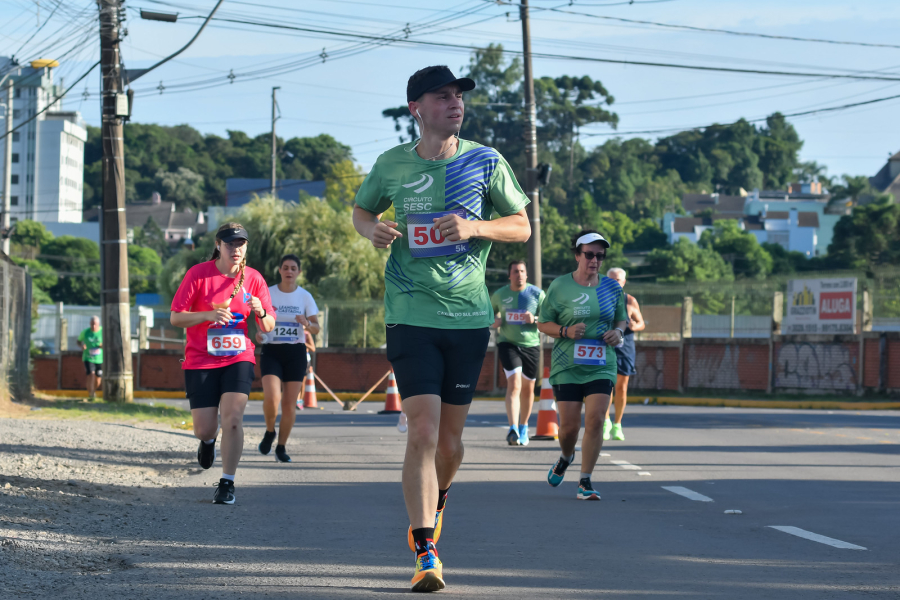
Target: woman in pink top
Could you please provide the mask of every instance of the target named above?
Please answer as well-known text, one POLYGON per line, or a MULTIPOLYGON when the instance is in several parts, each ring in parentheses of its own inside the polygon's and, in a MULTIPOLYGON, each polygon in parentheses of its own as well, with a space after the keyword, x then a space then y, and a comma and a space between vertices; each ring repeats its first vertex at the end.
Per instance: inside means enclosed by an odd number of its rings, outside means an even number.
POLYGON ((248 322, 252 311, 262 332, 269 332, 274 328, 275 317, 266 282, 259 272, 246 266, 249 235, 239 223, 225 223, 216 232, 216 246, 210 261, 199 264, 188 270, 172 301, 171 324, 186 329, 187 339, 183 364, 187 396, 190 402, 195 436, 201 440, 198 451, 198 461, 203 469, 209 469, 215 461, 215 443, 220 412, 223 435, 221 446, 223 473, 214 496, 214 504, 234 504, 234 477, 243 447, 243 416, 254 375, 254 347, 248 334, 248 322))

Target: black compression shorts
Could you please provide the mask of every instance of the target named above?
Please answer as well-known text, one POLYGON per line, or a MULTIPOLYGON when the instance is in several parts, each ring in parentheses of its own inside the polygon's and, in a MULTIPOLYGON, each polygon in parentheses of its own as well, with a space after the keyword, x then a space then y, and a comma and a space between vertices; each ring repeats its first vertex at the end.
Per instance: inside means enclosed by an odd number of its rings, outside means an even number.
POLYGON ((97 377, 102 377, 102 363, 94 363, 87 361, 83 361, 85 367, 86 375, 89 375, 93 374, 97 377))
POLYGON ((190 409, 201 408, 218 407, 222 395, 226 393, 237 393, 249 396, 254 375, 254 363, 242 361, 223 367, 208 369, 185 369, 186 395, 190 402, 190 409))
POLYGON ((497 344, 499 359, 502 367, 509 377, 510 372, 520 368, 523 377, 532 381, 536 379, 538 367, 540 348, 539 346, 527 347, 523 347, 507 342, 501 342, 497 344))
POLYGON ((557 402, 571 401, 578 402, 583 402, 587 396, 598 394, 610 395, 615 385, 615 381, 607 379, 598 379, 582 384, 562 384, 552 385, 554 393, 557 402))
POLYGON ((305 379, 307 368, 307 349, 305 344, 263 344, 260 364, 262 376, 275 375, 283 382, 300 382, 305 379))
POLYGON ((401 399, 427 394, 438 395, 443 403, 458 405, 471 404, 481 371, 490 335, 489 328, 471 329, 439 329, 398 324, 390 325, 386 325, 387 356, 395 372, 401 399))

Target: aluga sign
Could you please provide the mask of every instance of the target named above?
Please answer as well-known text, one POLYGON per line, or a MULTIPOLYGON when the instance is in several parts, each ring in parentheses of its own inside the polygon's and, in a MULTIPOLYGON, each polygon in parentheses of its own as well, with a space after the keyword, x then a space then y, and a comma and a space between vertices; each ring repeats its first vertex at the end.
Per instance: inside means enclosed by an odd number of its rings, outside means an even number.
POLYGON ((835 278, 824 279, 789 280, 786 297, 787 309, 782 329, 784 334, 854 334, 856 326, 857 278, 835 278))

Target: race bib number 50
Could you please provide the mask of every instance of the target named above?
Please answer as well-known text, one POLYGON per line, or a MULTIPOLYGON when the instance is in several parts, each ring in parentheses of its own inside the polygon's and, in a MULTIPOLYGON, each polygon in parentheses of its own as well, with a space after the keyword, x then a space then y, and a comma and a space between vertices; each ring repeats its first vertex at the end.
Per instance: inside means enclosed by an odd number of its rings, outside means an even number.
POLYGON ((464 253, 469 251, 469 241, 452 242, 444 238, 440 231, 434 228, 433 220, 450 214, 455 214, 465 219, 465 211, 461 210, 421 214, 407 214, 408 235, 411 257, 416 258, 421 258, 443 256, 464 253))
POLYGON ((581 365, 606 366, 606 344, 600 340, 586 339, 575 341, 574 352, 574 363, 581 365))
POLYGON ((238 329, 208 329, 207 344, 208 355, 217 356, 235 356, 247 350, 246 339, 242 330, 238 329))

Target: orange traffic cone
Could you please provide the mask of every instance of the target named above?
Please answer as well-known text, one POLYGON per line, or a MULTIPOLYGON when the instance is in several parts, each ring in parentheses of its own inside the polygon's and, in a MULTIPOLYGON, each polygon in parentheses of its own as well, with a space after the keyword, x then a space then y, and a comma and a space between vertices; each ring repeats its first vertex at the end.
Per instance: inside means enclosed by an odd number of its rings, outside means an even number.
POLYGON ((304 408, 312 408, 314 409, 319 408, 317 401, 314 373, 311 369, 307 374, 304 390, 303 399, 303 404, 304 408))
POLYGON ((377 414, 396 414, 402 412, 401 403, 401 398, 397 386, 396 379, 392 368, 388 377, 384 410, 381 411, 377 414))
POLYGON ((552 388, 549 382, 550 372, 549 368, 545 366, 540 396, 538 419, 536 431, 536 435, 531 438, 533 440, 554 440, 558 439, 558 419, 557 410, 552 388))

